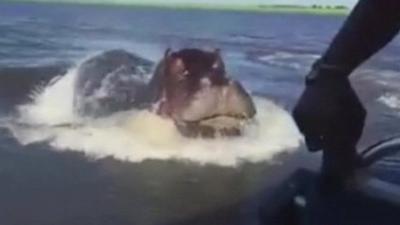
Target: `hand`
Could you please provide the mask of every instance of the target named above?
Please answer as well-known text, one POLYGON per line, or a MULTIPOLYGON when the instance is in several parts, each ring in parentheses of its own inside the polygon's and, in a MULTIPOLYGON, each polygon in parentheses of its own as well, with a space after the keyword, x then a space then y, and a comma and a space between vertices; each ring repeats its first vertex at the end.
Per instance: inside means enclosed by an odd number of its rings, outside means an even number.
POLYGON ((322 149, 343 148, 354 148, 361 136, 366 116, 366 112, 363 106, 352 87, 347 77, 333 74, 321 74, 312 81, 308 83, 303 93, 294 109, 293 114, 294 119, 298 127, 305 137, 306 145, 310 151, 317 151, 322 149))

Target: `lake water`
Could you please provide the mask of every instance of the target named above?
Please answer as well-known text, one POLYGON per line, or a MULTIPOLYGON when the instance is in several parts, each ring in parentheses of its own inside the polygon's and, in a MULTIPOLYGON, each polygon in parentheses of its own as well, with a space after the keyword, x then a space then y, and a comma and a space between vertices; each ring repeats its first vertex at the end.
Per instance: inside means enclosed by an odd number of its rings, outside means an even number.
MULTIPOLYGON (((190 10, 169 10, 152 8, 0 3, 0 224, 7 224, 196 224, 258 224, 258 207, 265 192, 269 193, 276 185, 299 167, 318 168, 319 157, 307 153, 301 143, 301 138, 290 117, 290 112, 303 87, 303 79, 310 66, 322 53, 344 20, 344 16, 233 12, 190 10), (118 48, 130 51, 157 62, 167 47, 175 49, 194 47, 207 49, 220 48, 230 76, 242 82, 255 98, 258 111, 257 122, 244 136, 237 139, 191 140, 180 137, 170 123, 145 112, 133 111, 103 119, 91 121, 79 128, 52 126, 77 120, 72 108, 74 70, 84 59, 106 50, 118 48), (63 76, 49 83, 57 74, 63 76)), ((400 133, 400 91, 400 40, 396 39, 385 49, 356 71, 352 77, 355 86, 369 111, 367 126, 359 148, 364 147, 386 137, 400 133)), ((400 172, 399 156, 392 156, 375 166, 377 174, 388 181, 397 182, 400 172)))

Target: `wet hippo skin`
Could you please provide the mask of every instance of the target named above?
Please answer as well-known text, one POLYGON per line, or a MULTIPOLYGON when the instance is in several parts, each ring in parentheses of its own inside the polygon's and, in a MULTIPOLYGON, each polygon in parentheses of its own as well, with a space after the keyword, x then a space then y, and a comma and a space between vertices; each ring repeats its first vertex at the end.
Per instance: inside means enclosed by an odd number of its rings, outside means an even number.
POLYGON ((219 50, 205 51, 198 49, 184 49, 174 52, 168 49, 161 60, 156 66, 149 82, 145 82, 145 75, 152 72, 152 62, 123 50, 113 50, 105 52, 86 61, 79 67, 75 87, 74 105, 76 112, 82 116, 98 117, 107 116, 115 112, 137 108, 150 110, 164 117, 172 119, 181 133, 185 136, 196 137, 194 136, 213 137, 217 134, 228 135, 240 135, 242 127, 256 115, 256 109, 250 96, 240 83, 229 78, 225 69, 224 63, 219 50))

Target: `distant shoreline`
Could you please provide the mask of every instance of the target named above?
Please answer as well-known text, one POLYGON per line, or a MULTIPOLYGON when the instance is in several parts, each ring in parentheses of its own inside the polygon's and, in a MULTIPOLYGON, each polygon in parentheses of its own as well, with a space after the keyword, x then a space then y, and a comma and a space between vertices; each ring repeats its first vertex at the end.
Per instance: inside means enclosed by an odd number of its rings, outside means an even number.
POLYGON ((9 1, 5 0, 4 3, 22 3, 45 4, 63 4, 74 5, 103 6, 122 7, 126 7, 157 8, 163 9, 186 10, 198 10, 221 11, 253 12, 264 13, 280 13, 303 14, 331 15, 346 15, 349 13, 349 9, 345 7, 339 7, 331 6, 333 7, 313 6, 287 5, 251 5, 247 6, 243 5, 222 5, 192 4, 162 4, 140 3, 102 3, 88 2, 76 0, 61 0, 57 2, 50 1, 46 0, 23 0, 9 1))

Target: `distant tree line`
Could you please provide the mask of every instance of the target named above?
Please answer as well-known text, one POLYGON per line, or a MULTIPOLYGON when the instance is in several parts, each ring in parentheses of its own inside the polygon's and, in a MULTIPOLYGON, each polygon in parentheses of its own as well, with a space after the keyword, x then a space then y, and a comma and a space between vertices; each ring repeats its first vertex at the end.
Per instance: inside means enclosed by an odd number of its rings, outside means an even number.
POLYGON ((283 5, 277 4, 271 5, 265 4, 261 4, 263 5, 258 5, 259 8, 306 8, 306 6, 301 5, 297 5, 281 4, 283 5))
POLYGON ((287 4, 281 5, 277 4, 275 5, 258 5, 259 8, 301 8, 310 8, 310 7, 314 9, 348 9, 347 6, 343 5, 321 5, 315 4, 310 6, 298 5, 291 5, 287 4))
POLYGON ((332 6, 330 5, 319 5, 315 4, 311 6, 311 8, 316 9, 347 9, 347 6, 341 5, 332 6))

